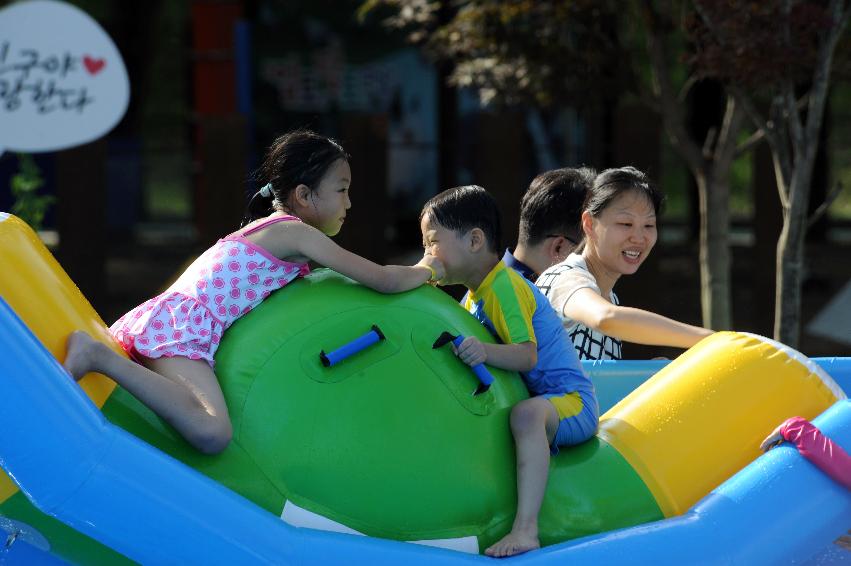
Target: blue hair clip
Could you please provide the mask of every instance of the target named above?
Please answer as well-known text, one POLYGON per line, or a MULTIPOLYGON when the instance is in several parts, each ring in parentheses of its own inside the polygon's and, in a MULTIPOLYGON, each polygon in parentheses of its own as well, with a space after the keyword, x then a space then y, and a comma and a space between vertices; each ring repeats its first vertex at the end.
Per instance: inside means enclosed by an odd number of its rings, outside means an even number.
POLYGON ((268 183, 265 185, 258 191, 261 197, 268 198, 272 197, 273 196, 272 187, 272 183, 268 183))

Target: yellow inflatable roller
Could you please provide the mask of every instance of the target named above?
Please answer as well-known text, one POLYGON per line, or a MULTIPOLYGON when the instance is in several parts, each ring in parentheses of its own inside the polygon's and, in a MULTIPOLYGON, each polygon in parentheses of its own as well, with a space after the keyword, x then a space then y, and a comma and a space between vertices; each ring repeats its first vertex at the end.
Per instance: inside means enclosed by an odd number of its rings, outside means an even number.
POLYGON ((704 340, 675 360, 603 415, 599 435, 616 448, 638 473, 653 494, 666 518, 681 514, 712 490, 756 458, 760 441, 778 424, 793 414, 813 419, 846 395, 834 380, 815 363, 785 345, 761 336, 746 333, 720 332, 704 340))

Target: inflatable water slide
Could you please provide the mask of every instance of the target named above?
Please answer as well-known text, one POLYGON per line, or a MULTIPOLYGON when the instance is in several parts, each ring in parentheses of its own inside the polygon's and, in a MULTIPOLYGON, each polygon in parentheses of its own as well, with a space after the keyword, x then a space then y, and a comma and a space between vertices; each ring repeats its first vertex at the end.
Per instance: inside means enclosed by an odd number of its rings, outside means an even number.
MULTIPOLYGON (((233 441, 222 454, 207 457, 191 449, 171 428, 105 376, 91 374, 76 384, 61 367, 67 334, 80 328, 115 348, 103 322, 31 230, 16 217, 0 213, 0 419, 3 435, 0 451, 0 533, 7 537, 0 551, 2 564, 164 564, 458 564, 491 562, 481 551, 508 531, 515 509, 515 460, 508 416, 512 405, 529 395, 518 375, 490 368, 494 383, 480 395, 478 378, 445 347, 432 348, 443 332, 490 338, 484 329, 442 291, 427 287, 397 295, 381 295, 323 269, 277 292, 226 331, 215 361, 233 423, 233 441)), ((671 362, 605 362, 585 365, 595 384, 603 413, 596 438, 554 456, 540 520, 542 549, 508 559, 516 564, 810 564, 851 562, 851 553, 832 543, 851 529, 851 494, 785 444, 762 456, 758 443, 790 415, 808 418, 845 451, 851 451, 851 358, 810 359, 774 341, 751 334, 720 331, 671 362)))

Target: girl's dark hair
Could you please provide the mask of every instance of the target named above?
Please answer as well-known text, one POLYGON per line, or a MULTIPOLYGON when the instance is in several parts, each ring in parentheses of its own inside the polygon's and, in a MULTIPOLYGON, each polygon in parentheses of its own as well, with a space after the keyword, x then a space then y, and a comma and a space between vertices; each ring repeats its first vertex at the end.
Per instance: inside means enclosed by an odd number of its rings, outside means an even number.
POLYGON ((483 187, 475 185, 467 185, 448 189, 433 197, 425 203, 419 217, 420 221, 427 215, 436 223, 457 233, 464 234, 474 228, 480 228, 483 232, 487 241, 488 250, 498 254, 502 249, 501 240, 501 224, 499 210, 495 199, 483 187))
POLYGON ((337 141, 304 129, 299 129, 285 134, 277 138, 270 147, 256 177, 261 187, 270 184, 270 196, 262 196, 259 191, 253 195, 248 204, 241 226, 281 208, 295 188, 302 183, 313 191, 332 165, 339 160, 349 161, 350 157, 337 141))
POLYGON ((615 199, 622 194, 633 191, 645 196, 652 205, 655 213, 659 216, 664 199, 664 195, 655 184, 651 182, 644 173, 630 166, 605 170, 598 175, 587 195, 582 209, 597 217, 615 199))

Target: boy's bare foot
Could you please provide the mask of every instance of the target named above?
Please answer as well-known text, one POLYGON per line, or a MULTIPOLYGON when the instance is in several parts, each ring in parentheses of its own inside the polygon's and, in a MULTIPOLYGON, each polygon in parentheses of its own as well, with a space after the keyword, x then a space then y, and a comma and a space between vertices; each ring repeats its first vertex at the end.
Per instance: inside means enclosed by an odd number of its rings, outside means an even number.
POLYGON ((76 382, 92 370, 96 350, 100 344, 83 331, 78 330, 71 333, 66 341, 67 354, 63 365, 76 382))
POLYGON ((512 530, 511 532, 488 548, 486 549, 485 554, 494 557, 507 557, 540 548, 540 543, 536 533, 519 530, 512 530))

